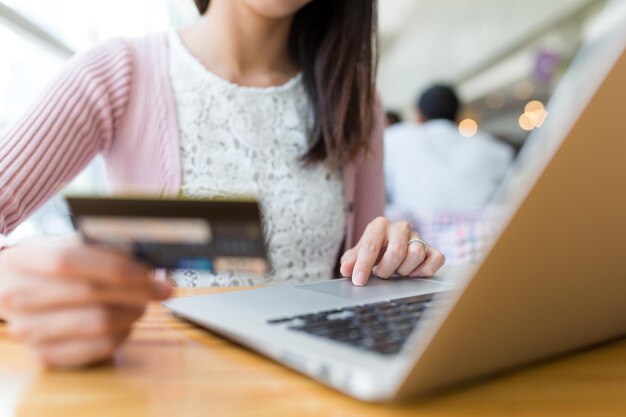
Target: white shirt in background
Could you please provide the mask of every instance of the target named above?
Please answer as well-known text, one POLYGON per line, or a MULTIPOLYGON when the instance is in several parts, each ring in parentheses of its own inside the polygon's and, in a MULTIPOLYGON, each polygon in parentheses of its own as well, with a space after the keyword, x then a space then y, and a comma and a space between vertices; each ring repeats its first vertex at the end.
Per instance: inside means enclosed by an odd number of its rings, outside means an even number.
POLYGON ((403 123, 392 126, 385 133, 385 176, 390 205, 410 211, 418 219, 440 212, 457 213, 479 210, 486 206, 508 169, 514 157, 514 152, 511 147, 484 133, 479 133, 469 139, 459 134, 457 125, 447 120, 434 120, 423 124, 403 123))

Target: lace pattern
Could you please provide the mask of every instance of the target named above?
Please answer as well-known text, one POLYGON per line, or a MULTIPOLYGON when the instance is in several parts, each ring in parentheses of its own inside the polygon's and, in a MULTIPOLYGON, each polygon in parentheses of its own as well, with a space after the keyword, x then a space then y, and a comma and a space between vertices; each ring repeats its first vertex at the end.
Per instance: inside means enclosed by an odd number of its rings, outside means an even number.
POLYGON ((177 285, 187 287, 230 286, 305 282, 333 278, 333 270, 345 232, 345 221, 343 203, 343 183, 340 172, 332 171, 324 163, 305 168, 299 160, 309 148, 309 139, 314 120, 312 109, 299 74, 282 86, 262 88, 238 86, 218 77, 205 69, 185 47, 175 31, 169 35, 170 53, 170 71, 178 115, 183 176, 182 192, 184 196, 195 197, 243 196, 258 198, 261 206, 264 231, 272 269, 265 278, 239 276, 217 275, 191 270, 171 271, 170 276, 177 285))

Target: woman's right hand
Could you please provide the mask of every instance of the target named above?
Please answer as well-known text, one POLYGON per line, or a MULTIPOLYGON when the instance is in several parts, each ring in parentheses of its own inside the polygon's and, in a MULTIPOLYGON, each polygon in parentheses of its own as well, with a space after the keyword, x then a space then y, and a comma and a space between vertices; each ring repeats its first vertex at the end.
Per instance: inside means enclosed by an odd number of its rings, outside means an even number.
POLYGON ((147 302, 153 300, 163 300, 170 296, 171 288, 168 283, 155 281, 149 268, 133 260, 129 256, 113 250, 86 245, 76 236, 58 239, 42 239, 0 251, 0 317, 6 320, 10 335, 32 347, 37 356, 45 365, 55 368, 72 368, 88 365, 108 359, 129 334, 133 323, 142 316, 147 302))

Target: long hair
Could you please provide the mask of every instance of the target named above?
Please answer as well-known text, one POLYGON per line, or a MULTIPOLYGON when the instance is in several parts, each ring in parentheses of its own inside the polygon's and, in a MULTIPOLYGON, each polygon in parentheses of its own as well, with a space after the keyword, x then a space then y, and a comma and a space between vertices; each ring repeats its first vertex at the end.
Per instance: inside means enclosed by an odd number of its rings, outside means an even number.
MULTIPOLYGON (((368 139, 374 124, 375 83, 377 63, 377 0, 313 0, 298 11, 294 18, 289 38, 289 54, 301 71, 305 88, 315 112, 315 122, 310 150, 302 157, 306 164, 327 160, 333 166, 350 161, 360 152, 368 148, 368 139)), ((194 0, 201 15, 207 11, 210 0, 194 0)))

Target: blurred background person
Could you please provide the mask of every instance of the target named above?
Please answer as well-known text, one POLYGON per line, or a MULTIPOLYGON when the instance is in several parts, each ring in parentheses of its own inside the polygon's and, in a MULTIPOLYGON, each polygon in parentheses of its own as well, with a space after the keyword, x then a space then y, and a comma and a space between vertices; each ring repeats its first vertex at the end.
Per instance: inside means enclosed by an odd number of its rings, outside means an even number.
POLYGON ((467 259, 472 260, 478 256, 483 244, 492 233, 491 222, 481 222, 482 214, 510 166, 515 155, 512 147, 484 132, 476 132, 470 137, 461 136, 457 122, 461 106, 460 100, 452 87, 444 85, 435 85, 423 91, 416 103, 416 122, 407 122, 394 125, 387 129, 385 135, 385 173, 388 202, 387 216, 399 220, 406 220, 413 224, 425 238, 435 242, 454 264, 467 259), (463 236, 462 243, 458 243, 459 236, 463 236))
POLYGON ((419 220, 435 213, 462 213, 480 210, 486 206, 513 160, 514 152, 511 147, 486 133, 480 132, 469 138, 461 136, 456 123, 460 108, 460 102, 453 88, 443 85, 436 85, 423 92, 417 102, 417 122, 408 122, 394 125, 385 132, 385 172, 389 203, 408 210, 419 220))

